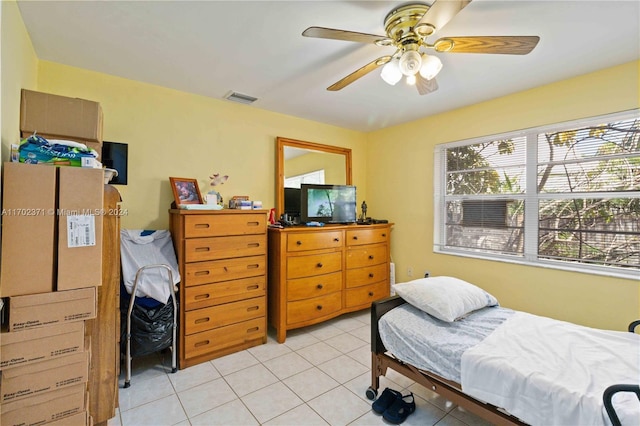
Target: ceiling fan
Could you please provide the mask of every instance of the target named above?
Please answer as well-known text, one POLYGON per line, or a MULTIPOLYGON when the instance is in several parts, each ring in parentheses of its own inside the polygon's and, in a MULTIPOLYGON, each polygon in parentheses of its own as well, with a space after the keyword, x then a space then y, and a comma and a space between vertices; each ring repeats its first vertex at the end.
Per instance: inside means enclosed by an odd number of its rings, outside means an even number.
POLYGON ((431 49, 439 53, 479 53, 524 55, 530 53, 539 41, 539 36, 486 36, 446 37, 438 39, 432 44, 427 42, 427 38, 433 35, 443 27, 457 14, 471 2, 471 0, 434 0, 431 5, 420 3, 409 3, 398 6, 389 12, 384 20, 386 36, 313 26, 306 29, 302 36, 375 44, 379 46, 396 48, 395 54, 382 56, 365 65, 328 87, 328 91, 338 91, 379 67, 383 66, 381 74, 382 79, 393 86, 405 76, 408 84, 415 84, 421 96, 436 91, 438 87, 435 77, 442 68, 442 63, 436 55, 428 55, 424 50, 431 49))

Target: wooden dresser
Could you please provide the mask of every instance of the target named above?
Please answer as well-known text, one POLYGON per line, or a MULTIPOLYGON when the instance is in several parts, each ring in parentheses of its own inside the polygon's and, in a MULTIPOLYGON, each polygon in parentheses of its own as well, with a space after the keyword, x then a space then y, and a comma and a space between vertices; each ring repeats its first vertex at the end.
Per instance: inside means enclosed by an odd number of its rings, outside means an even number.
POLYGON ((371 225, 329 225, 322 227, 293 227, 281 229, 269 229, 269 322, 277 331, 277 339, 281 344, 286 338, 286 331, 324 321, 344 313, 369 308, 374 301, 390 295, 390 233, 392 224, 371 225))
POLYGON ((267 251, 266 210, 220 210, 212 211, 171 209, 170 214, 170 227, 178 261, 181 280, 179 295, 179 365, 181 369, 266 342, 266 257, 267 251))

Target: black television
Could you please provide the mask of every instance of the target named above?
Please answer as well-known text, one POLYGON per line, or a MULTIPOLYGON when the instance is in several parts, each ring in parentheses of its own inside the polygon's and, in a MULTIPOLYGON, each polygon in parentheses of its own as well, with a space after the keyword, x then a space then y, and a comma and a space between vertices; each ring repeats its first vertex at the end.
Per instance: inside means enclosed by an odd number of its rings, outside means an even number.
POLYGON ((299 218, 301 211, 301 188, 284 188, 284 213, 294 218, 299 218))
POLYGON ((125 143, 104 141, 102 145, 101 160, 102 164, 107 168, 114 169, 119 173, 111 179, 110 184, 117 184, 126 185, 128 178, 128 145, 125 143))
POLYGON ((349 185, 332 185, 310 184, 301 184, 301 221, 305 223, 312 221, 324 223, 338 223, 342 224, 351 223, 355 223, 357 219, 356 206, 356 187, 349 185))

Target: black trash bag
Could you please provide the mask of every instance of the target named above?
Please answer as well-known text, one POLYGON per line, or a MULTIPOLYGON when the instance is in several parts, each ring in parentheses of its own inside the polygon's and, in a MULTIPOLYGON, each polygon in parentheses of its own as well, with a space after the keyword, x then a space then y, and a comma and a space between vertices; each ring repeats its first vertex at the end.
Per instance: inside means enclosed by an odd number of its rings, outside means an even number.
MULTIPOLYGON (((173 337, 173 315, 174 311, 171 297, 166 305, 161 304, 152 308, 142 306, 138 304, 134 304, 131 315, 131 357, 144 356, 161 350, 171 346, 173 337)), ((126 331, 128 304, 121 306, 121 352, 126 355, 126 331)))

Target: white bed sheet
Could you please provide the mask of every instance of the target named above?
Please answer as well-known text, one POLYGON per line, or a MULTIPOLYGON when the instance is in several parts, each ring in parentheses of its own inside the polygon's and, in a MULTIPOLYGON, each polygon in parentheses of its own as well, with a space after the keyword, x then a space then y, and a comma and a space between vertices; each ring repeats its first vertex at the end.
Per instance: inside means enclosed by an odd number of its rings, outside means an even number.
MULTIPOLYGON (((461 385, 464 392, 478 399, 506 409, 510 413, 533 425, 593 425, 610 424, 602 400, 603 391, 611 384, 636 384, 640 383, 640 335, 631 333, 599 330, 520 312, 515 313, 484 340, 466 351, 462 356, 461 385)), ((614 405, 623 425, 640 425, 640 404, 635 394, 621 393, 613 398, 614 405)))
POLYGON ((378 329, 381 339, 386 349, 399 359, 420 369, 429 371, 449 380, 460 383, 461 377, 461 358, 464 352, 481 341, 515 312, 512 310, 495 306, 475 311, 462 320, 453 322, 445 322, 437 319, 410 304, 406 303, 390 311, 381 317, 378 324, 378 329))

